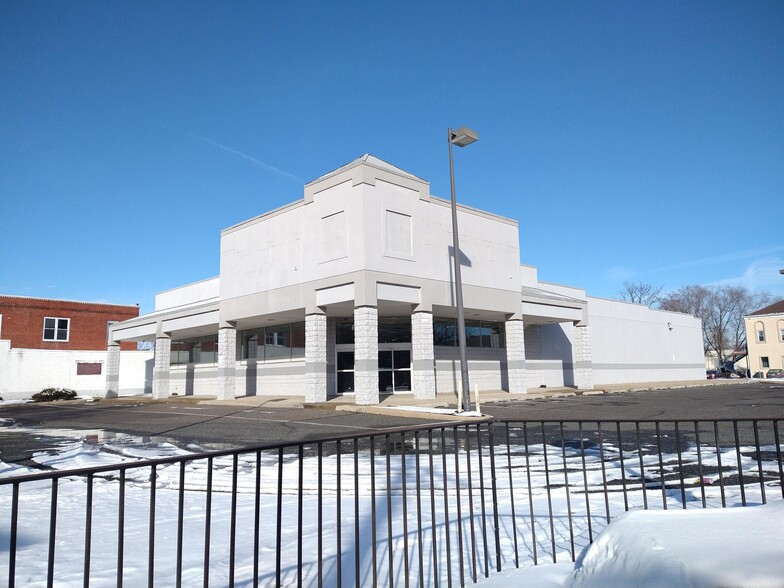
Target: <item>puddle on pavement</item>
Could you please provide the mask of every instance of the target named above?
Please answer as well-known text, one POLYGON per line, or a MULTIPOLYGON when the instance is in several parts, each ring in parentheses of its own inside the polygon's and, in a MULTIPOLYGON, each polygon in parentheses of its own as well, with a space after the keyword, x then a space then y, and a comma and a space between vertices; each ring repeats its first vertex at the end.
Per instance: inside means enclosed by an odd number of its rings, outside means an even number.
POLYGON ((219 443, 191 443, 165 436, 143 436, 98 429, 41 428, 15 425, 11 419, 1 419, 0 424, 0 460, 6 463, 15 463, 39 468, 43 467, 33 459, 39 453, 56 454, 75 442, 80 442, 84 445, 97 448, 108 453, 115 453, 130 457, 126 451, 136 449, 142 450, 167 444, 182 450, 195 453, 206 451, 236 448, 234 445, 219 443))

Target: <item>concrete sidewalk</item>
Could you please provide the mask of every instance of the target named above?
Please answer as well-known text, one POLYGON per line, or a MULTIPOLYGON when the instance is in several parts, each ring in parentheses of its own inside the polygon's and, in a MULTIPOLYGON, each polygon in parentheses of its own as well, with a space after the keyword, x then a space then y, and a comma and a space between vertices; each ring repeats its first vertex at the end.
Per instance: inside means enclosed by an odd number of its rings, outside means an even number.
MULTIPOLYGON (((335 410, 387 414, 394 412, 403 411, 425 418, 428 413, 427 409, 432 409, 433 416, 440 418, 449 417, 457 408, 457 397, 455 393, 441 393, 434 399, 423 400, 414 398, 412 394, 382 394, 378 405, 357 405, 353 395, 339 396, 319 403, 306 403, 303 396, 253 396, 239 397, 232 400, 202 400, 200 404, 279 408, 316 408, 326 410, 335 410)), ((579 390, 570 387, 548 388, 532 388, 525 394, 512 394, 503 390, 481 391, 479 395, 480 404, 527 400, 534 400, 623 393, 630 393, 642 391, 665 390, 743 383, 750 381, 746 379, 719 379, 717 380, 702 380, 603 385, 591 390, 579 390)), ((472 392, 471 401, 473 409, 476 399, 472 392)))

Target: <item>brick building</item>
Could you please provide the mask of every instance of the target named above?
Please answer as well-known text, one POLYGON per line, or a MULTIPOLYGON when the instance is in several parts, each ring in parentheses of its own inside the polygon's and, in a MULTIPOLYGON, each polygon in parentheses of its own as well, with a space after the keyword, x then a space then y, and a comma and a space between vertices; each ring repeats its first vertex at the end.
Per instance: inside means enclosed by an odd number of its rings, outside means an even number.
MULTIPOLYGON (((4 398, 26 398, 46 387, 68 387, 84 394, 103 394, 106 369, 106 350, 109 327, 115 323, 139 317, 139 306, 106 304, 5 295, 0 295, 0 395, 4 398)), ((120 345, 124 366, 128 371, 123 380, 123 393, 140 393, 148 388, 148 373, 152 369, 146 365, 151 353, 136 350, 136 342, 125 342, 120 345)))
MULTIPOLYGON (((0 339, 9 340, 12 348, 63 350, 106 350, 108 325, 140 316, 138 305, 132 306, 14 296, 0 295, 0 339)), ((135 343, 123 343, 121 350, 132 350, 136 348, 135 343)))

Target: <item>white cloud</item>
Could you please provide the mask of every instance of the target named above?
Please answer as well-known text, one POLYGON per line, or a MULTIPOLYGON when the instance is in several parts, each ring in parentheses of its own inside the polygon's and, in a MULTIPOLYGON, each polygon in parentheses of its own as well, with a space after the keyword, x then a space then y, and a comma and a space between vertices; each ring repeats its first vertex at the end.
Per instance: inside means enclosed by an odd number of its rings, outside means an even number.
MULTIPOLYGON (((746 250, 737 251, 733 250, 720 255, 690 260, 655 268, 649 270, 650 273, 659 272, 666 272, 710 265, 728 264, 734 262, 739 262, 744 260, 753 259, 752 265, 764 259, 776 259, 769 256, 784 251, 784 246, 773 246, 746 250)), ((778 258, 780 264, 782 259, 778 258)))
POLYGON ((779 269, 784 268, 784 258, 771 256, 752 261, 741 275, 731 277, 716 281, 711 284, 719 286, 726 285, 731 285, 742 286, 754 291, 758 291, 767 290, 773 293, 781 295, 784 291, 784 277, 779 273, 779 269))

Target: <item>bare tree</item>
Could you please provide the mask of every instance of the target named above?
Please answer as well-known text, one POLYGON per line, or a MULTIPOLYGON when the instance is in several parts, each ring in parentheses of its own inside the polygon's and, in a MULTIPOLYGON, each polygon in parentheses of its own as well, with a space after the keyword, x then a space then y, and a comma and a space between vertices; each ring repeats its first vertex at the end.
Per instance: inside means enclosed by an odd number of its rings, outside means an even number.
POLYGON ((661 309, 689 314, 702 319, 703 349, 705 355, 711 348, 709 344, 710 337, 708 336, 707 323, 708 310, 710 306, 711 290, 707 287, 699 285, 689 285, 668 294, 662 298, 659 305, 661 309))
POLYGON ((624 281, 622 289, 617 292, 618 298, 625 301, 641 304, 652 307, 660 301, 661 297, 662 286, 657 286, 640 281, 636 282, 624 281))
POLYGON ((702 322, 704 353, 714 352, 722 365, 733 356, 734 352, 746 348, 746 335, 743 317, 771 302, 772 298, 768 292, 753 292, 743 286, 728 286, 712 287, 697 285, 690 285, 668 294, 661 300, 660 309, 687 313, 700 318, 702 322))

